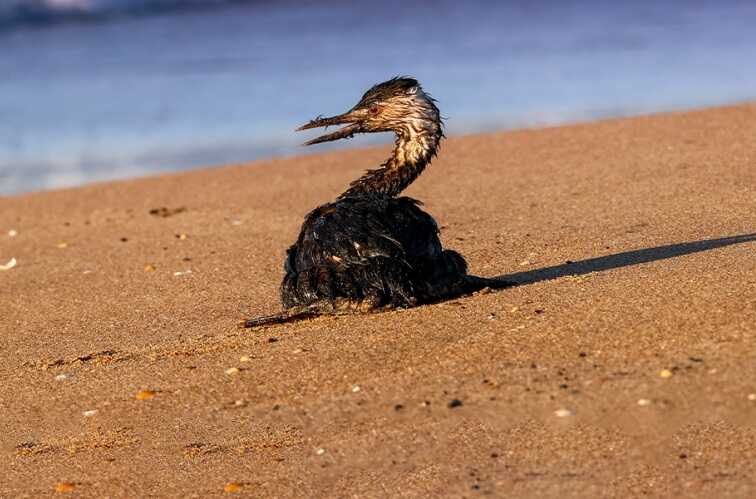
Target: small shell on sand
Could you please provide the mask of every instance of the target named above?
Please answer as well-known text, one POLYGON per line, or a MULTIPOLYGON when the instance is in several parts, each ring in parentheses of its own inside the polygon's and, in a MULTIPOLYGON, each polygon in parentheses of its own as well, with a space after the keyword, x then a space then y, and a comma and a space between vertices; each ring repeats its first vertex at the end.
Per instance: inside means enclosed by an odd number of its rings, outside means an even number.
POLYGON ((642 406, 647 406, 651 405, 652 401, 649 399, 642 398, 637 401, 637 405, 642 406))
POLYGON ((15 258, 11 258, 8 262, 7 264, 1 265, 0 266, 0 271, 6 271, 11 269, 17 265, 17 261, 15 258))
POLYGON ((660 371, 659 375, 663 378, 669 378, 673 376, 673 372, 667 369, 664 369, 660 371))
POLYGON ((563 418, 568 417, 573 415, 573 413, 570 409, 562 408, 557 410, 553 413, 558 417, 563 418))
POLYGON ((750 393, 747 397, 748 400, 751 401, 756 401, 756 393, 750 393))
POLYGON ((85 411, 82 413, 84 417, 91 417, 97 414, 98 410, 94 409, 95 410, 89 410, 85 411))
POLYGON ((19 234, 18 233, 16 230, 13 229, 9 230, 8 233, 7 233, 9 237, 15 237, 19 234))

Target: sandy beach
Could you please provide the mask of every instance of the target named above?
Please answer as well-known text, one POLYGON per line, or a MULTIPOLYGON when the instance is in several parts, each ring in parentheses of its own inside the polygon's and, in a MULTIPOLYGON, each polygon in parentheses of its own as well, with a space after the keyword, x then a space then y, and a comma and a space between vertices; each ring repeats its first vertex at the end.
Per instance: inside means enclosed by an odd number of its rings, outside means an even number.
POLYGON ((756 495, 756 103, 560 127, 448 138, 434 163, 405 193, 420 200, 441 225, 444 245, 462 252, 476 275, 507 277, 519 286, 412 309, 368 316, 330 317, 250 331, 238 328, 241 319, 277 310, 283 255, 309 210, 336 197, 354 177, 383 161, 389 146, 198 170, 185 173, 0 198, 0 265, 16 259, 15 267, 0 272, 0 497, 407 497, 752 497, 756 495))

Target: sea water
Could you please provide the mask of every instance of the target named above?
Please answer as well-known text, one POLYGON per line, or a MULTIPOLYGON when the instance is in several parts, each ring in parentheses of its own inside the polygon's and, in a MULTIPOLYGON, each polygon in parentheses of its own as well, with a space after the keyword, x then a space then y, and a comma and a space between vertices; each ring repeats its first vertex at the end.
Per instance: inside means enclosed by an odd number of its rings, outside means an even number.
POLYGON ((392 140, 387 135, 363 137, 337 144, 304 149, 298 145, 310 135, 292 130, 317 115, 339 113, 349 109, 369 86, 394 75, 413 74, 438 101, 450 134, 543 125, 738 102, 756 98, 756 2, 695 0, 614 2, 593 1, 380 1, 245 2, 140 0, 6 0, 0 3, 0 195, 62 187, 94 181, 285 155, 299 154, 392 140))

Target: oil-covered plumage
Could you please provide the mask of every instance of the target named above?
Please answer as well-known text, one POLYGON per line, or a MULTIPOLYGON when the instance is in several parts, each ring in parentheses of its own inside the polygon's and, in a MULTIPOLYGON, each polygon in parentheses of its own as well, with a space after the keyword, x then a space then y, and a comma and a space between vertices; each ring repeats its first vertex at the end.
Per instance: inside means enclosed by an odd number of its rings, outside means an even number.
POLYGON ((318 118, 303 126, 300 130, 333 125, 346 124, 340 130, 308 141, 307 145, 350 137, 354 134, 391 131, 397 135, 392 155, 378 168, 366 172, 333 202, 318 207, 306 216, 297 241, 289 248, 284 266, 285 275, 281 287, 281 299, 284 310, 280 313, 248 320, 244 324, 249 327, 326 314, 365 312, 423 304, 487 287, 504 287, 507 283, 468 275, 465 260, 455 251, 443 249, 438 234, 438 227, 433 218, 419 207, 420 202, 407 197, 396 197, 421 173, 435 155, 443 135, 441 116, 433 100, 413 78, 397 77, 372 87, 349 112, 329 118, 318 118))
POLYGON ((282 300, 285 308, 307 305, 321 298, 332 300, 343 297, 353 300, 363 307, 394 306, 409 306, 436 298, 441 287, 450 288, 465 274, 465 262, 457 253, 443 250, 437 234, 437 227, 433 219, 419 208, 416 201, 406 197, 397 198, 381 197, 346 197, 313 211, 306 219, 298 240, 289 250, 285 268, 286 274, 282 287, 282 300))

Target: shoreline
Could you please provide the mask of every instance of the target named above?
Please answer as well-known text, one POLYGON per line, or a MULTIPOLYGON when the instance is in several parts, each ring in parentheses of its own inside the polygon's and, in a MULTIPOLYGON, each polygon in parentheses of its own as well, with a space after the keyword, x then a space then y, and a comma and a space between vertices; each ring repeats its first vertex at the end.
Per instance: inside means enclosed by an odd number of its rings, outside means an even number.
MULTIPOLYGON (((384 143, 369 143, 355 147, 326 144, 325 150, 304 147, 285 153, 263 156, 246 161, 207 164, 178 169, 157 169, 153 172, 147 171, 132 176, 108 178, 75 185, 5 194, 0 193, 0 200, 32 194, 47 193, 115 182, 128 181, 186 173, 199 170, 216 169, 236 165, 253 166, 258 163, 293 160, 307 156, 379 149, 394 142, 386 133, 384 143)), ((672 107, 660 111, 601 116, 598 111, 587 112, 585 116, 561 121, 535 120, 514 125, 448 135, 447 140, 462 140, 467 137, 495 135, 501 134, 574 127, 623 120, 648 118, 659 115, 671 115, 753 105, 756 101, 752 99, 736 100, 692 108, 672 107)), ((174 152, 172 156, 178 156, 179 152, 174 152)), ((182 156, 190 156, 186 152, 182 156)))

